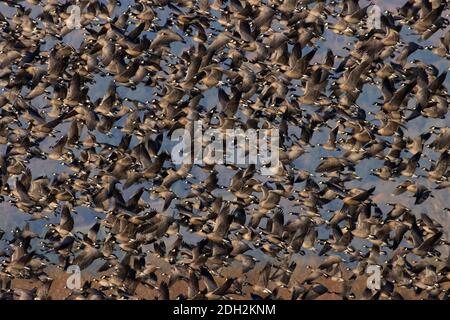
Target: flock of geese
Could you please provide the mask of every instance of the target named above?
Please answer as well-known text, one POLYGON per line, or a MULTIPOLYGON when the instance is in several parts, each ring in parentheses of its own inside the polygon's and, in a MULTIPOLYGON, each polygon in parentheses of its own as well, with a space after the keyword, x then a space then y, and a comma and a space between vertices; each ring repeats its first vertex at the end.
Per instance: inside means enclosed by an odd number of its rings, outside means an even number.
MULTIPOLYGON (((339 299, 450 299, 450 259, 445 228, 417 205, 432 203, 434 194, 450 187, 450 127, 417 127, 418 119, 446 120, 449 98, 446 83, 450 38, 447 1, 443 0, 408 0, 396 9, 382 10, 378 30, 366 27, 370 4, 357 0, 173 0, 106 1, 8 0, 0 2, 0 192, 2 208, 15 207, 24 215, 20 227, 0 231, 0 299, 51 299, 55 270, 63 272, 74 265, 88 275, 79 288, 68 290, 67 299, 139 299, 138 289, 157 299, 312 299, 328 297, 339 299), (173 164, 165 144, 173 131, 191 126, 197 120, 206 128, 277 129, 280 133, 280 164, 266 177, 257 165, 173 164), (356 293, 356 283, 366 283, 368 266, 379 266, 381 280, 379 289, 368 286, 356 293), (389 209, 384 209, 378 196, 386 183, 397 183, 389 209), (81 30, 72 30, 67 24, 72 4, 80 6, 81 30), (380 166, 358 175, 358 164, 369 158, 380 166), (79 49, 67 43, 66 38, 77 32, 82 35, 79 49), (82 209, 91 216, 89 227, 79 227, 82 209), (44 174, 45 165, 61 164, 63 169, 44 174), (365 94, 379 96, 374 104, 364 105, 365 94), (32 280, 33 288, 20 287, 20 279, 32 280), (313 171, 300 168, 306 158, 314 167, 313 171), (398 199, 407 195, 415 199, 410 206, 398 199), (424 63, 423 55, 434 57, 434 63, 424 63), (135 92, 142 90, 148 95, 142 101, 135 92), (327 42, 331 35, 343 41, 327 42), (320 157, 306 157, 320 150, 320 157), (185 193, 175 188, 181 184, 185 193)), ((443 206, 438 213, 445 218, 450 209, 443 206)))

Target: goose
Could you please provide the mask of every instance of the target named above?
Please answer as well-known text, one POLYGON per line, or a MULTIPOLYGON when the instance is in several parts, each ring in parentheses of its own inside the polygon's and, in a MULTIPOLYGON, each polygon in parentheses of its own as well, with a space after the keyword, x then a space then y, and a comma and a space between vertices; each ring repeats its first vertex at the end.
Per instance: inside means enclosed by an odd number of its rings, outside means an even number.
MULTIPOLYGON (((114 0, 80 2, 81 15, 79 39, 67 24, 69 2, 27 0, 26 6, 5 0, 0 18, 1 31, 0 56, 0 138, 0 203, 4 220, 0 236, 0 299, 55 299, 59 276, 73 264, 92 275, 78 290, 60 293, 67 299, 282 299, 330 299, 336 295, 344 299, 397 299, 412 298, 447 299, 448 261, 445 219, 449 210, 441 198, 449 184, 448 157, 450 131, 444 126, 449 104, 445 63, 450 42, 445 2, 407 1, 394 13, 391 8, 381 13, 380 28, 368 30, 371 8, 356 1, 331 2, 299 1, 188 1, 123 4, 114 0), (220 162, 210 153, 202 154, 198 163, 176 163, 172 157, 174 132, 194 133, 194 125, 219 132, 219 142, 235 135, 230 132, 278 132, 278 164, 220 162), (380 290, 351 290, 365 279, 368 265, 380 265, 382 281, 380 290), (33 289, 22 288, 22 281, 31 282, 33 289), (312 261, 302 268, 303 255, 312 261)), ((243 147, 245 159, 255 150, 258 157, 262 155, 256 139, 249 138, 243 147)), ((193 147, 206 147, 207 140, 196 136, 189 138, 193 147)))

